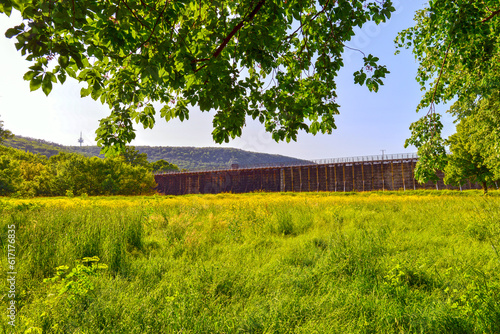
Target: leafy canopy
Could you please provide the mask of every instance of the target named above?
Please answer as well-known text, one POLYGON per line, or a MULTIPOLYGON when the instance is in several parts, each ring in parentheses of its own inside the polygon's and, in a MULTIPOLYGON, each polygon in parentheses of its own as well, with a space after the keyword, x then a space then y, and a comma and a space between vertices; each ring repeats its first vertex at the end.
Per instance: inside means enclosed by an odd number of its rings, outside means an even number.
POLYGON ((141 153, 133 146, 126 146, 119 155, 124 159, 125 163, 126 162, 133 166, 140 166, 148 168, 151 166, 149 166, 148 157, 146 153, 141 153))
POLYGON ((441 170, 445 167, 447 160, 447 153, 445 149, 445 141, 441 138, 441 133, 443 126, 441 122, 441 115, 432 113, 413 123, 410 127, 412 133, 411 137, 406 140, 405 147, 412 145, 418 148, 418 152, 419 158, 414 169, 415 179, 420 183, 425 183, 429 181, 437 182, 439 178, 436 171, 441 170))
MULTIPOLYGON (((498 0, 458 0, 454 1, 436 0, 430 0, 427 7, 416 12, 415 19, 415 26, 401 32, 397 37, 396 42, 398 47, 412 48, 416 59, 420 63, 416 78, 425 92, 423 98, 418 106, 418 110, 428 107, 434 103, 447 102, 457 99, 456 103, 462 106, 461 110, 467 110, 466 106, 480 97, 487 97, 491 94, 499 91, 500 85, 500 5, 498 0)), ((456 115, 460 117, 467 115, 456 115)))
POLYGON ((0 145, 0 196, 12 195, 19 197, 50 196, 62 196, 67 194, 78 195, 135 195, 151 193, 156 184, 148 166, 133 165, 126 162, 123 157, 114 157, 103 159, 96 157, 86 157, 79 154, 61 152, 48 159, 44 156, 0 145))
MULTIPOLYGON (((198 105, 202 111, 215 110, 213 137, 219 143, 241 135, 246 115, 259 120, 276 140, 296 140, 298 131, 329 133, 336 128, 334 118, 338 111, 335 79, 343 64, 342 55, 356 28, 371 20, 377 23, 386 21, 394 10, 391 0, 379 1, 343 0, 241 0, 181 0, 177 1, 135 0, 75 0, 71 1, 7 0, 0 3, 0 12, 10 15, 13 8, 21 12, 24 22, 6 31, 6 37, 17 39, 16 48, 34 64, 23 78, 29 81, 31 90, 41 89, 48 95, 56 82, 64 83, 68 76, 88 84, 80 93, 108 105, 112 113, 101 120, 97 135, 98 143, 108 152, 121 149, 134 138, 133 120, 148 129, 154 126, 156 112, 167 121, 173 118, 189 119, 188 105, 198 105)), ((355 75, 355 82, 377 91, 388 70, 378 63, 378 58, 368 55, 363 57, 364 65, 355 75)))
MULTIPOLYGON (((446 162, 443 157, 445 141, 441 139, 440 131, 441 123, 434 111, 434 103, 453 102, 452 106, 448 112, 455 116, 458 122, 471 118, 467 123, 472 125, 472 118, 479 122, 483 122, 485 115, 480 113, 478 108, 472 107, 480 100, 490 100, 491 96, 500 91, 500 3, 496 0, 430 0, 427 6, 415 14, 415 26, 401 32, 395 41, 399 48, 411 48, 419 65, 416 79, 420 84, 424 94, 416 110, 429 108, 428 114, 411 126, 412 136, 406 143, 415 145, 419 151, 420 159, 416 177, 424 182, 434 177, 436 168, 443 167, 446 162)), ((469 136, 467 140, 478 140, 483 147, 498 147, 498 136, 469 136)), ((485 159, 499 159, 498 150, 489 150, 491 155, 485 159)), ((498 115, 498 108, 490 111, 498 115)))
POLYGON ((152 172, 157 173, 161 173, 171 171, 179 171, 179 167, 177 165, 170 163, 163 159, 151 163, 151 166, 152 172))
POLYGON ((470 116, 463 118, 457 126, 457 132, 451 136, 448 141, 452 153, 449 157, 445 170, 445 182, 457 185, 463 184, 468 180, 482 184, 483 188, 486 192, 488 186, 494 185, 496 181, 500 180, 500 92, 487 99, 480 99, 477 104, 470 106, 469 110, 455 111, 469 114, 470 116))

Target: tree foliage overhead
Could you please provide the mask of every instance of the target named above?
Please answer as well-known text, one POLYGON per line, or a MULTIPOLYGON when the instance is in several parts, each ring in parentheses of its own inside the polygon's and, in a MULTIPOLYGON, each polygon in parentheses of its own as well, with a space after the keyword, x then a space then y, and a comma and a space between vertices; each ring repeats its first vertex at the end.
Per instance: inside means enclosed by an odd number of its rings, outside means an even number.
MULTIPOLYGON (((154 126, 156 112, 167 121, 173 118, 189 119, 188 105, 198 105, 202 111, 215 110, 213 137, 219 143, 241 135, 246 115, 259 120, 277 141, 296 139, 298 131, 330 133, 335 127, 334 117, 338 112, 335 78, 343 64, 342 55, 356 28, 370 21, 383 22, 395 11, 391 1, 331 0, 290 0, 286 1, 258 0, 182 0, 178 1, 136 0, 75 0, 71 1, 7 0, 0 5, 0 12, 10 15, 13 8, 21 12, 23 23, 6 31, 6 37, 17 39, 16 48, 34 64, 23 77, 30 82, 31 90, 41 89, 49 95, 53 83, 65 81, 68 76, 89 84, 80 93, 110 106, 111 114, 102 120, 97 132, 98 143, 109 150, 120 149, 134 138, 133 120, 148 129, 154 126), (156 109, 155 102, 162 104, 160 110, 156 109)), ((378 58, 368 55, 363 57, 364 64, 354 75, 354 81, 376 92, 388 70, 377 63, 378 58)))
MULTIPOLYGON (((449 111, 460 124, 463 120, 467 125, 459 125, 458 132, 463 131, 472 124, 472 118, 481 124, 486 116, 475 107, 481 101, 492 101, 492 96, 500 92, 500 3, 496 0, 430 0, 425 8, 418 11, 415 16, 415 26, 401 32, 396 40, 398 47, 411 48, 419 65, 417 79, 425 93, 416 110, 428 108, 428 112, 423 118, 412 125, 412 136, 406 144, 414 144, 419 150, 420 161, 416 177, 423 181, 431 180, 436 169, 446 163, 443 158, 445 141, 441 139, 440 130, 442 125, 434 110, 435 103, 454 102, 449 111)), ((475 140, 481 142, 475 144, 486 148, 499 147, 498 136, 485 135, 483 136, 469 136, 468 141, 475 140)), ((485 159, 500 161, 499 150, 490 150, 490 156, 485 159)), ((489 111, 497 115, 500 109, 494 108, 489 111)))
POLYGON ((417 109, 429 107, 434 103, 447 102, 457 98, 457 103, 462 105, 462 110, 469 109, 463 107, 482 97, 486 97, 500 90, 500 3, 496 0, 457 0, 453 1, 439 0, 430 0, 428 4, 424 9, 418 10, 415 16, 415 26, 401 32, 396 40, 398 47, 411 47, 416 59, 420 64, 416 78, 425 93, 417 109))

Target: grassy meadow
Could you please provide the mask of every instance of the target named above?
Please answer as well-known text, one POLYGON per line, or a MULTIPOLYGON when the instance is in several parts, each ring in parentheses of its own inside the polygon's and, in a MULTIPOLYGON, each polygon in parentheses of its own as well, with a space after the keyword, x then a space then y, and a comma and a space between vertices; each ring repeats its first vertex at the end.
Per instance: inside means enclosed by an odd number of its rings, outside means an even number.
POLYGON ((1 309, 0 333, 286 333, 500 333, 500 191, 484 196, 479 192, 417 191, 413 192, 333 193, 269 193, 133 197, 78 197, 70 198, 0 199, 1 289, 1 309), (15 225, 16 312, 15 329, 8 324, 9 285, 5 284, 8 271, 8 235, 15 225))

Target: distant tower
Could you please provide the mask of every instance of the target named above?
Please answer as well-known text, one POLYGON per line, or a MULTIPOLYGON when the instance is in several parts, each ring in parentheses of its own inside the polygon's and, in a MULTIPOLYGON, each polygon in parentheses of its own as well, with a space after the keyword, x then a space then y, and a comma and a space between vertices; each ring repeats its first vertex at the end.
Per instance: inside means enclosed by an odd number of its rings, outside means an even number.
POLYGON ((80 142, 80 147, 81 147, 84 141, 82 137, 82 131, 80 134, 80 138, 78 140, 79 144, 80 142))

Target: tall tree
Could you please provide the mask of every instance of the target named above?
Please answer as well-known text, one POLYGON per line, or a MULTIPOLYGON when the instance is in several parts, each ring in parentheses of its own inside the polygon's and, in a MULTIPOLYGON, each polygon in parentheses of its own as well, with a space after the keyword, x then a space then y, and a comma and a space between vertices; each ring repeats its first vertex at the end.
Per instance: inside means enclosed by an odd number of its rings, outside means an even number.
POLYGON ((449 157, 445 170, 445 182, 455 184, 462 184, 467 180, 480 183, 486 193, 488 187, 500 179, 500 91, 489 99, 481 99, 476 103, 470 106, 469 110, 456 111, 470 116, 463 118, 457 126, 457 132, 451 136, 448 141, 452 153, 449 157))
POLYGON ((146 153, 141 153, 133 146, 126 146, 120 154, 121 157, 123 157, 124 161, 132 165, 133 166, 140 166, 148 168, 150 167, 150 165, 147 159, 148 158, 146 153))
MULTIPOLYGON (((134 138, 133 120, 147 128, 153 128, 157 111, 167 121, 173 118, 189 119, 188 105, 198 105, 202 111, 215 110, 213 137, 219 143, 241 135, 246 116, 259 120, 276 140, 296 140, 298 131, 330 133, 336 128, 334 117, 338 112, 335 78, 343 64, 342 55, 357 28, 370 21, 378 23, 386 21, 394 10, 391 0, 283 0, 178 0, 111 0, 107 1, 89 0, 57 1, 31 0, 3 0, 0 6, 0 12, 10 15, 13 8, 21 13, 24 22, 6 31, 6 37, 17 39, 16 47, 33 65, 24 77, 30 84, 31 90, 41 89, 48 95, 54 83, 65 81, 68 76, 88 84, 80 92, 110 106, 111 115, 101 120, 97 134, 98 144, 105 146, 108 152, 122 148, 134 138), (163 104, 159 111, 154 102, 163 104)), ((363 55, 363 66, 354 75, 355 82, 377 91, 388 71, 373 55, 363 55)))
POLYGON ((13 137, 13 135, 10 130, 4 129, 3 124, 4 123, 1 119, 0 122, 0 143, 6 139, 13 137))
POLYGON ((179 171, 179 167, 176 165, 168 162, 163 159, 151 163, 151 168, 153 173, 159 173, 171 171, 179 171))
POLYGON ((410 129, 412 133, 411 137, 406 140, 405 147, 412 145, 418 148, 419 157, 414 170, 416 180, 420 183, 425 183, 429 181, 437 182, 439 178, 436 172, 440 170, 442 171, 446 165, 447 161, 447 155, 445 147, 445 140, 441 137, 441 133, 443 125, 440 120, 441 115, 432 113, 427 115, 411 125, 410 129))
MULTIPOLYGON (((440 139, 440 129, 442 125, 434 110, 435 103, 454 101, 449 111, 460 122, 475 115, 482 120, 477 108, 470 108, 480 100, 491 101, 490 97, 500 91, 500 5, 498 0, 430 0, 424 9, 417 11, 415 17, 416 25, 400 33, 396 41, 398 47, 411 48, 419 65, 417 79, 425 93, 416 111, 428 108, 427 114, 420 120, 412 125, 412 138, 406 143, 416 145, 422 161, 432 162, 425 165, 420 163, 421 168, 416 176, 424 181, 433 177, 435 169, 443 165, 444 140, 440 139)), ((498 137, 485 136, 474 139, 482 142, 483 147, 498 147, 498 137)), ((498 150, 491 150, 491 156, 485 158, 498 160, 498 150)))
POLYGON ((17 191, 20 186, 22 180, 21 177, 21 172, 18 161, 6 156, 0 155, 0 196, 4 196, 9 195, 17 191))

